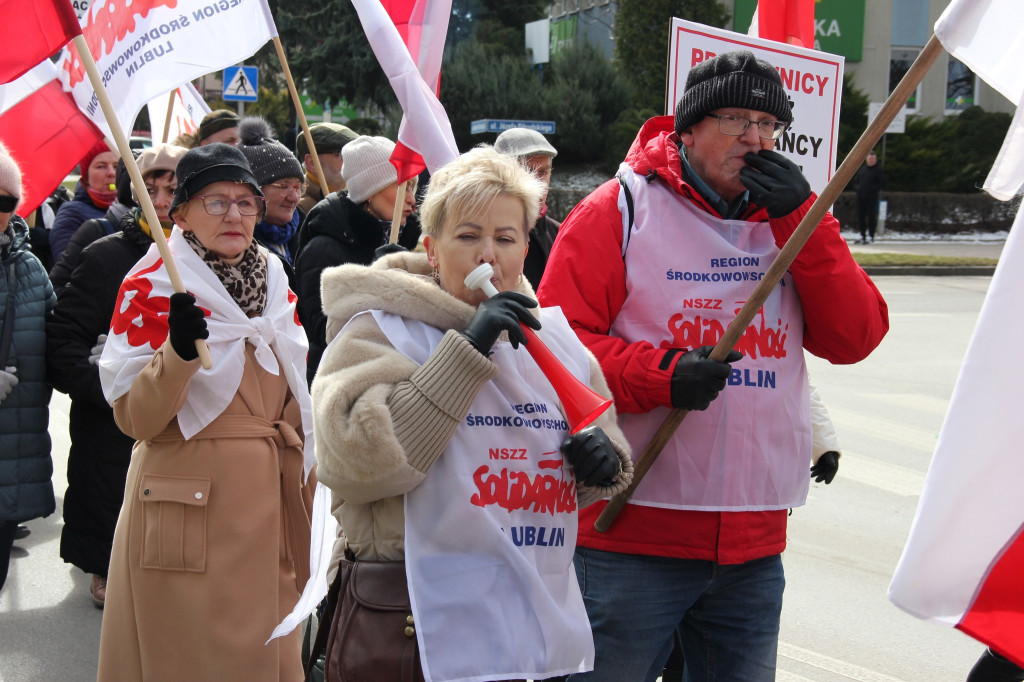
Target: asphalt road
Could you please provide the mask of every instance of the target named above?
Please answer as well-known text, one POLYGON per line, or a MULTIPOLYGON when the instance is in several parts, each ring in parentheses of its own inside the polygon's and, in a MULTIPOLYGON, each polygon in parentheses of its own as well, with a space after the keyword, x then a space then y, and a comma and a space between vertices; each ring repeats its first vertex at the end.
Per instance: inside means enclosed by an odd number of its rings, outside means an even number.
MULTIPOLYGON (((838 477, 831 485, 812 484, 808 502, 791 516, 789 548, 784 557, 787 579, 780 648, 778 679, 823 682, 856 680, 869 682, 962 680, 983 647, 958 632, 918 621, 890 605, 885 592, 907 536, 931 455, 957 374, 989 281, 988 277, 882 277, 877 280, 891 310, 891 332, 869 359, 855 366, 832 366, 815 358, 808 359, 812 377, 830 410, 844 450, 838 477)), ((61 511, 51 517, 30 522, 32 536, 16 543, 8 583, 0 594, 0 679, 4 682, 52 681, 79 682, 94 681, 101 613, 91 605, 87 577, 58 558, 61 511)), ((51 404, 55 487, 59 506, 66 484, 68 399, 56 393, 51 404)))

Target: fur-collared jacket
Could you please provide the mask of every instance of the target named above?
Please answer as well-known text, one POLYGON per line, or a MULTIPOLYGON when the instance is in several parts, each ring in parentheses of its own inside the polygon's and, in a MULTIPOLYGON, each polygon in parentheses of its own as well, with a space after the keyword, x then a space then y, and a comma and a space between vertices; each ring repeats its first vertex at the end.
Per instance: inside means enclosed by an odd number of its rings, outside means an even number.
MULTIPOLYGON (((332 489, 335 514, 356 557, 365 560, 396 560, 404 558, 404 495, 422 482, 467 414, 480 388, 497 373, 497 364, 477 351, 461 333, 477 309, 443 291, 431 277, 431 267, 423 253, 399 253, 381 259, 369 267, 346 265, 325 271, 322 282, 329 344, 313 384, 314 424, 319 479, 332 489), (393 347, 370 315, 362 315, 345 326, 354 315, 367 310, 382 310, 447 330, 442 340, 428 360, 420 367, 393 347)), ((624 471, 613 486, 597 488, 577 487, 579 507, 625 489, 633 475, 628 446, 611 408, 593 423, 603 429, 617 449, 624 471)), ((591 388, 604 396, 611 395, 596 360, 589 353, 591 388)), ((532 288, 524 280, 516 290, 534 299, 532 288)))

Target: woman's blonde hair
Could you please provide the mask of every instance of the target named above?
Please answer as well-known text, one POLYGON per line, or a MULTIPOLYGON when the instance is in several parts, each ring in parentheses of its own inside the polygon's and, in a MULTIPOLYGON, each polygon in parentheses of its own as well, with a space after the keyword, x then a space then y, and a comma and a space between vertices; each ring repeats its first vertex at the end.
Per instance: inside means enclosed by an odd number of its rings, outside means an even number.
POLYGON ((455 216, 471 218, 484 212, 500 194, 507 194, 519 200, 524 208, 523 235, 528 235, 539 215, 544 186, 529 170, 514 158, 500 154, 491 145, 480 145, 445 165, 432 175, 420 211, 421 228, 426 235, 437 238, 446 224, 455 216))

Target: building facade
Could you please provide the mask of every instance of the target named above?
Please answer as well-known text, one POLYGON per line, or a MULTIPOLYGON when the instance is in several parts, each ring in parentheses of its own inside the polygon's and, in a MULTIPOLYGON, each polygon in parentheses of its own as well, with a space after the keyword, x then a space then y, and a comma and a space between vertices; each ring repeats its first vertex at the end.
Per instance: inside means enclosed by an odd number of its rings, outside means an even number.
MULTIPOLYGON (((815 0, 815 27, 816 49, 845 56, 845 77, 848 83, 868 96, 870 102, 882 103, 909 68, 932 34, 934 23, 952 0, 815 0)), ((943 51, 907 104, 907 115, 922 115, 938 120, 945 116, 955 115, 970 105, 979 105, 987 111, 1013 113, 1016 106, 975 76, 964 65, 943 51)), ((614 0, 557 0, 549 6, 553 52, 570 40, 583 39, 598 45, 610 58, 614 56, 614 24, 618 3, 614 0)), ((758 0, 719 0, 733 17, 731 29, 744 34, 747 30, 758 0)), ((666 26, 666 50, 668 30, 666 26)))

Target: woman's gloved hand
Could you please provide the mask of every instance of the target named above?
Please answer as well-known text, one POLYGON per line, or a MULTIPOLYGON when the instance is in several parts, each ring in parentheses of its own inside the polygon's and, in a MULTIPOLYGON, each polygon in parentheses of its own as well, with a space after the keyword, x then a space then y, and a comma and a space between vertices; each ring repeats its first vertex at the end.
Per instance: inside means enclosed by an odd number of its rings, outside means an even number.
POLYGON ((822 454, 817 461, 810 469, 810 475, 814 478, 815 482, 824 482, 826 485, 831 483, 837 472, 840 453, 833 451, 829 451, 822 454))
POLYGON ((189 361, 195 360, 199 355, 194 342, 199 339, 207 339, 209 335, 203 310, 196 305, 196 299, 189 293, 173 293, 170 298, 168 319, 169 337, 171 345, 176 354, 184 360, 189 361))
POLYGON ((577 480, 590 487, 612 485, 616 476, 621 472, 621 462, 613 445, 603 430, 596 426, 589 426, 567 437, 560 446, 562 452, 573 468, 577 480))
POLYGON ((406 248, 398 244, 387 243, 376 248, 374 252, 373 261, 375 261, 387 255, 394 253, 404 252, 408 251, 406 248))
POLYGON ((537 307, 537 302, 522 294, 510 291, 501 293, 480 303, 475 314, 463 332, 463 336, 480 352, 486 356, 502 331, 507 331, 509 339, 515 349, 526 342, 525 336, 519 325, 520 321, 535 330, 542 328, 540 323, 527 309, 537 307))
POLYGON ((766 209, 770 218, 778 218, 789 214, 801 206, 811 194, 811 187, 798 166, 792 161, 778 152, 763 149, 756 154, 749 152, 744 156, 744 160, 748 165, 740 170, 740 180, 750 193, 750 199, 753 203, 766 209))
POLYGON ((731 350, 724 363, 708 358, 714 346, 703 346, 683 354, 677 361, 671 381, 671 398, 673 407, 690 410, 705 410, 724 388, 731 371, 730 363, 738 361, 744 357, 739 351, 731 350))
POLYGON ((97 336, 96 344, 91 348, 88 360, 89 364, 98 365, 98 362, 102 354, 107 336, 106 334, 101 334, 97 336))

